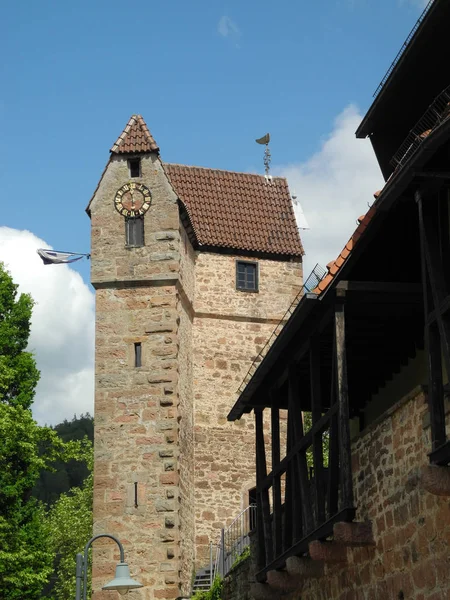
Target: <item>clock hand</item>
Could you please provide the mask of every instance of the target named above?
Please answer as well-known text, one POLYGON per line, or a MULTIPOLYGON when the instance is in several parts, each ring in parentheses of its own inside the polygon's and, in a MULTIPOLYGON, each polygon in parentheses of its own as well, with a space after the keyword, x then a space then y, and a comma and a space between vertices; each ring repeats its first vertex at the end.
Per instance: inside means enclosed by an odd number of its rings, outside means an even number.
POLYGON ((135 202, 134 198, 133 191, 134 190, 130 189, 131 199, 131 207, 133 211, 135 207, 135 202))

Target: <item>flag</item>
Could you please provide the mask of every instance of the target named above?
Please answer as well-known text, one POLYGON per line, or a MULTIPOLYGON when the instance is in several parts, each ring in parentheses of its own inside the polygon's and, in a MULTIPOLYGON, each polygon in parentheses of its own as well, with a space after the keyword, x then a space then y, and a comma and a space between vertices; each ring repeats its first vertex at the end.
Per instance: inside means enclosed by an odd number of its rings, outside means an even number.
POLYGON ((78 261, 85 256, 88 258, 91 256, 88 254, 76 253, 68 252, 64 252, 46 249, 38 249, 37 252, 43 261, 45 265, 52 264, 66 264, 78 261))

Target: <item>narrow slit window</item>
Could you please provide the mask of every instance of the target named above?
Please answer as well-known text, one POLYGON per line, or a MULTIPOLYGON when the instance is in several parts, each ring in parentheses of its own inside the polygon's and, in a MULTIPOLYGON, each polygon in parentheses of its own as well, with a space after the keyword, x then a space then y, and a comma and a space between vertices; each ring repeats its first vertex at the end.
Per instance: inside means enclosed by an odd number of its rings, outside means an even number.
POLYGON ((126 240, 126 245, 132 247, 139 247, 144 246, 144 217, 136 217, 132 218, 125 218, 126 240))
POLYGON ((140 177, 141 173, 141 162, 140 158, 135 158, 133 159, 129 159, 128 163, 130 175, 131 178, 140 177))
POLYGON ((140 342, 134 344, 135 362, 135 367, 141 367, 142 365, 142 347, 140 342))
POLYGON ((245 291, 249 291, 258 292, 258 265, 256 262, 242 261, 236 261, 236 289, 245 291))

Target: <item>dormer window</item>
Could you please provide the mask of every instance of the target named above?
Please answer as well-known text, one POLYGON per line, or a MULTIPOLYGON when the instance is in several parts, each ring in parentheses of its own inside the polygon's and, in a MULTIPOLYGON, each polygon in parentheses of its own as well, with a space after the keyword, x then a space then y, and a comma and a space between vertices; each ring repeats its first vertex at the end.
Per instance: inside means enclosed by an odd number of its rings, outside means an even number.
POLYGON ((128 163, 130 178, 134 178, 142 176, 141 175, 141 159, 139 158, 128 159, 128 163))

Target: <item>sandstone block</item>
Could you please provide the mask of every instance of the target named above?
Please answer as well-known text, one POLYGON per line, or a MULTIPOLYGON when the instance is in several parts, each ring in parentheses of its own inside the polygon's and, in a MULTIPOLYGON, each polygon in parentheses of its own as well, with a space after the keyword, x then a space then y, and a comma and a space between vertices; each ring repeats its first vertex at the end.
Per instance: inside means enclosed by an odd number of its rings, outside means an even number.
POLYGON ((250 592, 251 596, 254 600, 277 600, 281 598, 281 593, 270 586, 271 585, 260 583, 253 583, 250 588, 250 592))
POLYGON ((288 573, 294 576, 300 577, 305 579, 310 578, 317 578, 323 576, 324 572, 324 563, 319 561, 312 560, 311 558, 293 556, 286 559, 286 568, 288 573))
POLYGON ((174 504, 170 500, 162 499, 158 499, 155 503, 155 508, 157 512, 173 512, 174 510, 174 504))
POLYGON ((372 532, 372 524, 369 520, 365 522, 357 523, 342 522, 334 524, 333 531, 334 541, 342 544, 346 546, 364 546, 375 545, 372 532))
POLYGON ((427 465, 422 468, 420 476, 421 487, 431 494, 442 496, 450 496, 450 467, 430 465, 427 465))
POLYGON ((335 542, 322 542, 315 540, 309 543, 309 552, 311 559, 331 563, 342 563, 347 561, 347 547, 335 542))
POLYGON ((302 577, 294 576, 290 575, 287 571, 276 570, 272 570, 267 572, 267 582, 270 587, 284 594, 292 591, 301 589, 304 581, 302 577))

